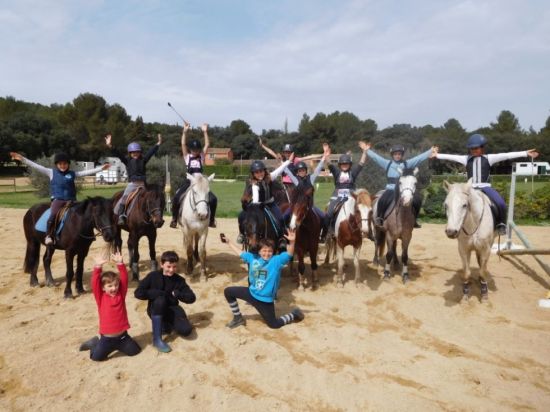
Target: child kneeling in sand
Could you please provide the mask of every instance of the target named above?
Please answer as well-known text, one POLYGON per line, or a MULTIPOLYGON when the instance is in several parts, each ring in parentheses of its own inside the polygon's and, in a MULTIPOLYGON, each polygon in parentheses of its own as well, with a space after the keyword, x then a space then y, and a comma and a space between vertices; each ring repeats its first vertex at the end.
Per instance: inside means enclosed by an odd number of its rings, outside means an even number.
POLYGON ((286 251, 274 256, 274 242, 268 239, 260 239, 258 255, 248 252, 242 252, 232 241, 221 234, 221 243, 227 243, 232 250, 245 262, 249 264, 249 287, 234 286, 225 288, 224 294, 234 316, 232 320, 225 326, 233 328, 247 324, 239 309, 237 299, 243 300, 251 304, 260 314, 270 328, 277 329, 293 321, 300 321, 304 319, 304 314, 299 308, 295 308, 289 313, 277 318, 275 314, 274 300, 276 297, 280 282, 281 270, 292 258, 296 236, 295 231, 289 231, 287 237, 289 244, 286 251))
POLYGON ((162 340, 162 332, 169 333, 174 329, 180 336, 187 336, 191 334, 193 328, 183 308, 179 306, 179 301, 189 304, 193 304, 197 298, 182 276, 176 273, 179 257, 174 251, 166 251, 161 256, 161 270, 150 272, 139 284, 134 294, 137 299, 148 300, 147 313, 152 318, 153 345, 161 352, 171 352, 170 346, 162 340))
POLYGON ((80 351, 90 350, 90 358, 95 361, 101 361, 106 360, 109 354, 117 350, 129 356, 137 355, 142 350, 127 332, 130 327, 127 314, 125 302, 128 286, 128 274, 121 253, 111 254, 111 259, 116 262, 119 273, 108 271, 102 273, 102 265, 107 262, 102 255, 96 257, 92 278, 92 288, 98 309, 100 339, 96 336, 81 345, 80 351))

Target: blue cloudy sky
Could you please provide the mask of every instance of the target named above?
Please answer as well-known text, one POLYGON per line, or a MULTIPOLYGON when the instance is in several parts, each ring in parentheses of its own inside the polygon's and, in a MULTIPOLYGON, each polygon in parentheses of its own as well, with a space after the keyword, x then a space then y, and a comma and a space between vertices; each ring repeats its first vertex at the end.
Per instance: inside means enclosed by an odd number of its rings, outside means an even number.
POLYGON ((502 109, 510 110, 518 117, 523 128, 541 128, 550 114, 550 3, 545 0, 456 0, 382 1, 326 0, 202 1, 104 0, 12 1, 0 0, 0 95, 47 104, 69 102, 81 92, 98 93, 110 103, 121 103, 133 117, 140 115, 146 120, 173 123, 179 121, 165 104, 169 101, 195 125, 206 121, 214 125, 227 125, 231 120, 242 118, 256 130, 282 127, 287 117, 290 130, 296 129, 303 113, 351 111, 363 119, 372 117, 382 128, 397 123, 441 125, 454 116, 469 130, 490 124, 502 109))

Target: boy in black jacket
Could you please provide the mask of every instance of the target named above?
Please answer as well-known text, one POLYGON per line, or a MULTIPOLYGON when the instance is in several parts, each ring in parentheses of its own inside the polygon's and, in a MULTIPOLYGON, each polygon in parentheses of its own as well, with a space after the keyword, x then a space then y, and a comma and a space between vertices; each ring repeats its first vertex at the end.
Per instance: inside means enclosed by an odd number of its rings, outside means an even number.
POLYGON ((170 352, 172 348, 162 340, 162 332, 170 333, 174 329, 179 335, 187 336, 191 333, 193 328, 187 317, 183 308, 179 306, 179 301, 189 304, 194 303, 197 298, 182 276, 176 273, 179 257, 174 251, 166 251, 161 256, 161 270, 150 272, 139 284, 134 294, 137 299, 148 300, 147 313, 152 318, 153 344, 160 352, 170 352))

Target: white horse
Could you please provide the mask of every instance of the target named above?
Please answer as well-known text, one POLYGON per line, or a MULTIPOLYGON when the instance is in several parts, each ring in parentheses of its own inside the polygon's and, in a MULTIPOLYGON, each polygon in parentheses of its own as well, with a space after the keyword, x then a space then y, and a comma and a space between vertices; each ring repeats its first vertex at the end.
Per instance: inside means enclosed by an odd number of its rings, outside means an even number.
MULTIPOLYGON (((412 235, 415 219, 414 213, 412 208, 413 198, 416 190, 418 167, 413 170, 410 169, 403 171, 399 169, 401 175, 395 189, 395 203, 392 209, 384 220, 383 227, 379 227, 375 226, 375 252, 373 263, 379 264, 380 257, 384 252, 385 245, 387 250, 383 275, 383 279, 388 279, 392 276, 390 271, 391 263, 398 264, 397 251, 397 240, 401 238, 402 260, 402 279, 403 283, 407 283, 409 279, 408 266, 408 250, 412 235)), ((375 199, 373 214, 377 216, 377 211, 378 199, 375 199)))
POLYGON ((482 300, 486 300, 488 296, 487 277, 487 266, 495 236, 493 218, 490 207, 490 200, 479 190, 474 189, 470 180, 466 183, 450 184, 444 180, 444 188, 448 193, 445 200, 445 206, 447 218, 445 233, 449 238, 458 239, 458 247, 463 267, 463 300, 468 300, 470 291, 470 260, 471 252, 475 251, 480 270, 480 288, 482 300))
POLYGON ((371 197, 368 191, 364 189, 359 189, 352 193, 350 198, 344 203, 337 216, 335 224, 335 231, 334 238, 327 239, 327 249, 325 263, 329 261, 331 252, 335 250, 338 262, 337 265, 337 273, 334 278, 336 285, 342 288, 345 280, 344 267, 344 248, 350 244, 353 248, 353 258, 355 270, 355 282, 357 286, 361 281, 359 259, 363 236, 368 232, 369 227, 368 222, 372 207, 372 202, 371 197))
POLYGON ((187 178, 191 181, 190 186, 185 195, 180 208, 179 221, 183 234, 183 246, 187 253, 187 260, 186 273, 191 276, 194 265, 193 258, 200 261, 200 281, 206 281, 206 253, 205 246, 208 233, 209 219, 210 211, 208 201, 209 187, 209 183, 214 178, 214 174, 207 177, 197 174, 187 174, 187 178))

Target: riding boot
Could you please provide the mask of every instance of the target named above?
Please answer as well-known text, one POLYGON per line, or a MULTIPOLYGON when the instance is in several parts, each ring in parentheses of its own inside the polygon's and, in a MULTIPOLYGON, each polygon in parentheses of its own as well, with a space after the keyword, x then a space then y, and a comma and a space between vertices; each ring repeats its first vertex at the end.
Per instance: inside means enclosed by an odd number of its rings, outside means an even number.
POLYGON ((159 352, 167 353, 171 351, 171 347, 162 340, 162 315, 153 315, 152 318, 153 343, 154 347, 155 346, 159 352))
POLYGON ((79 351, 82 351, 93 350, 98 343, 99 342, 99 338, 96 336, 94 336, 94 337, 82 343, 80 347, 79 346, 79 351))
POLYGON ((53 240, 54 236, 52 232, 56 231, 55 230, 55 216, 54 219, 50 218, 47 222, 46 236, 44 240, 45 245, 49 245, 53 244, 53 240))
POLYGON ((211 228, 216 228, 217 226, 216 221, 213 215, 210 215, 209 226, 211 228))
POLYGON ((170 225, 171 228, 177 228, 177 223, 180 206, 180 205, 176 197, 172 200, 171 210, 172 214, 172 219, 170 225))
POLYGON ((116 214, 118 215, 118 219, 117 223, 119 226, 127 224, 126 223, 125 207, 124 203, 121 203, 116 214))

